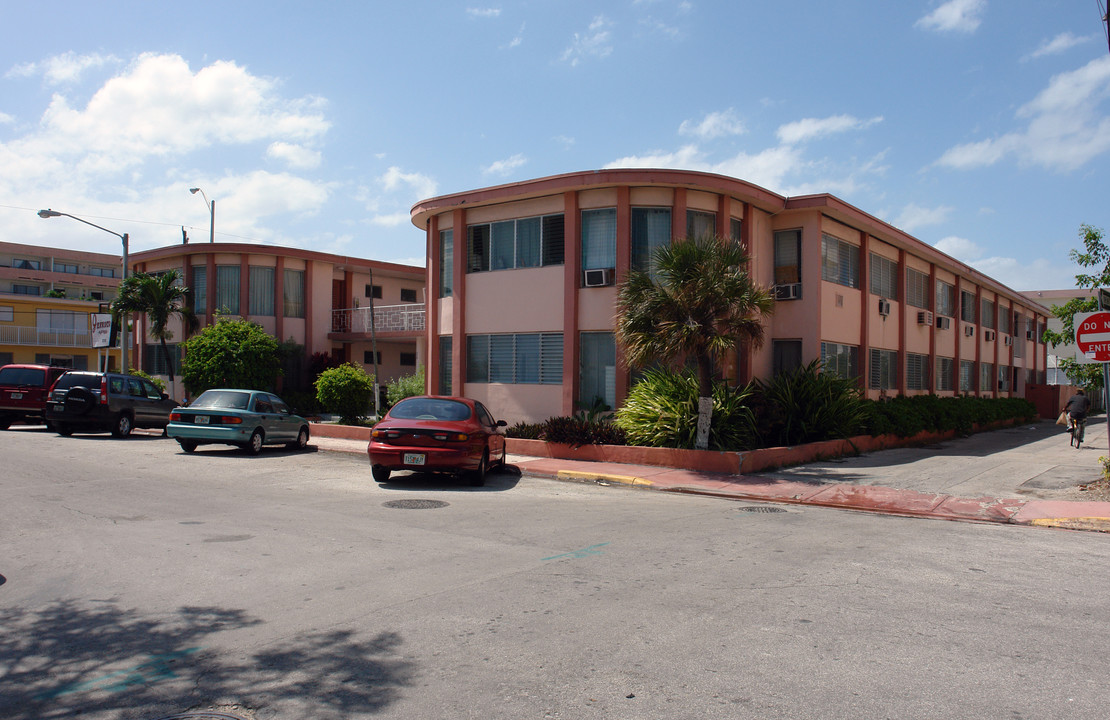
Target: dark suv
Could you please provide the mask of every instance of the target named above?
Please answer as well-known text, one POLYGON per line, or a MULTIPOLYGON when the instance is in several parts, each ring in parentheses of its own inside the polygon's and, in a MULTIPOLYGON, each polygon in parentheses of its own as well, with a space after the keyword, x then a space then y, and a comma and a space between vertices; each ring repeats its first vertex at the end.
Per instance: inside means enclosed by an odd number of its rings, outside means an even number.
POLYGON ((46 419, 60 435, 71 435, 74 431, 89 432, 111 432, 114 436, 122 438, 129 436, 134 428, 165 428, 169 421, 169 414, 178 404, 145 378, 114 373, 71 371, 61 376, 50 389, 46 407, 46 419))
POLYGON ((57 378, 66 372, 67 368, 28 364, 11 364, 0 367, 0 429, 6 429, 13 423, 23 421, 38 424, 43 422, 48 389, 57 378))

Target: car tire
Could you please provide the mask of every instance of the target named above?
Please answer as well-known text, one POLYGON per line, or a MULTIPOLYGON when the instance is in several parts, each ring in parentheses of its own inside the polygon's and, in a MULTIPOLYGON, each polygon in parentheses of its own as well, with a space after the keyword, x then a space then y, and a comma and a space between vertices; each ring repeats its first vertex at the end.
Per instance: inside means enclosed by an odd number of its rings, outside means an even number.
POLYGON ((65 410, 69 413, 76 415, 83 415, 89 412, 95 403, 95 399, 90 389, 79 385, 70 388, 66 395, 64 402, 65 410))
POLYGON ((0 430, 8 430, 12 422, 10 418, 4 418, 0 420, 0 430))
POLYGON ((384 483, 389 480, 391 473, 390 469, 379 466, 372 466, 372 475, 374 480, 379 483, 384 483))
POLYGON ((286 447, 293 450, 303 450, 307 447, 309 439, 309 429, 303 426, 299 429, 297 440, 292 442, 288 443, 286 447))
POLYGON ((111 429, 111 434, 117 438, 124 439, 130 436, 133 429, 133 421, 130 415, 126 413, 120 413, 117 417, 111 429))
POLYGON ((264 431, 260 428, 255 429, 250 438, 243 447, 244 451, 251 455, 259 455, 264 445, 264 431))
POLYGON ((73 435, 73 430, 71 426, 65 423, 55 422, 54 424, 54 428, 58 435, 67 437, 73 435))
POLYGON ((474 487, 480 487, 485 485, 487 471, 489 466, 488 457, 488 451, 483 454, 477 469, 471 472, 469 479, 470 485, 474 487))
POLYGON ((198 443, 194 441, 188 440, 178 440, 179 444, 182 450, 186 453, 190 453, 194 452, 198 445, 198 443))

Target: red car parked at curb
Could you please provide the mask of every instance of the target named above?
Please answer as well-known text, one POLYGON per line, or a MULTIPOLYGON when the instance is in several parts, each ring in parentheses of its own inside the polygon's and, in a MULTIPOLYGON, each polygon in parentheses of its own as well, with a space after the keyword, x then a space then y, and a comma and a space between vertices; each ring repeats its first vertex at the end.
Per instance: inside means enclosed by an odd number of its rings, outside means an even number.
POLYGON ((503 466, 505 462, 505 420, 496 420, 482 403, 468 398, 439 396, 417 396, 400 400, 372 429, 367 451, 374 479, 380 483, 387 482, 392 471, 407 470, 422 472, 447 472, 468 477, 472 486, 484 485, 487 470, 495 466, 503 466))

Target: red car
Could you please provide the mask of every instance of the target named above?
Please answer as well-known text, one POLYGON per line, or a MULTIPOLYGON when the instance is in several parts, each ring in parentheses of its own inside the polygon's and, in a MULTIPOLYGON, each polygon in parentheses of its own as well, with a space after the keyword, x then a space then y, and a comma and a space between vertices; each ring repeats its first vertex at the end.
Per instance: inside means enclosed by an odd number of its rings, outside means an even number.
POLYGON ((495 420, 482 403, 468 398, 439 396, 417 396, 400 400, 372 429, 367 451, 374 479, 380 483, 388 481, 392 471, 407 470, 422 472, 448 472, 467 476, 473 486, 484 485, 487 470, 494 466, 503 466, 505 462, 505 435, 501 429, 506 425, 505 420, 495 420))
POLYGON ((66 372, 68 368, 29 364, 13 364, 0 367, 0 429, 6 429, 14 422, 44 423, 44 412, 49 388, 60 376, 66 372))

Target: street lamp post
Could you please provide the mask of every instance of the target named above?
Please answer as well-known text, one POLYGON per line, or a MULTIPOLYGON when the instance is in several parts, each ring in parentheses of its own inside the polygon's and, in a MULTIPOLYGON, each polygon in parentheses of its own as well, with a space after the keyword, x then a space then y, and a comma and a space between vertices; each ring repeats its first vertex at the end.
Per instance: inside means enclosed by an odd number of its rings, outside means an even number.
POLYGON ((209 201, 206 195, 200 187, 189 188, 190 193, 195 194, 199 192, 210 211, 210 243, 214 243, 214 227, 215 205, 215 201, 213 200, 209 201))
MULTIPOLYGON (((128 272, 128 255, 129 237, 128 233, 120 234, 108 229, 67 213, 45 209, 38 212, 38 216, 42 218, 49 218, 63 216, 73 219, 119 237, 122 241, 122 254, 123 280, 127 280, 128 272)), ((126 317, 121 323, 121 367, 124 374, 128 373, 128 344, 129 340, 126 317)))

